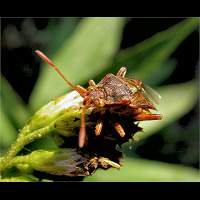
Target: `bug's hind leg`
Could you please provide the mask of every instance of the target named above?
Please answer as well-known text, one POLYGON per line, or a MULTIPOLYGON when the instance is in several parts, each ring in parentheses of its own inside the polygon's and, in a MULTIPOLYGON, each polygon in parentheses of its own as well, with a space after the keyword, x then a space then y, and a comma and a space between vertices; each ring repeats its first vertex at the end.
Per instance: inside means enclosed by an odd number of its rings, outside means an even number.
POLYGON ((126 71, 127 71, 126 67, 121 67, 117 73, 116 76, 121 77, 125 77, 126 71))
POLYGON ((117 122, 115 124, 114 122, 114 127, 115 129, 121 137, 124 137, 125 136, 125 132, 122 126, 117 122))
POLYGON ((162 119, 162 116, 159 114, 148 114, 142 113, 137 115, 133 118, 138 121, 153 120, 158 120, 162 119))

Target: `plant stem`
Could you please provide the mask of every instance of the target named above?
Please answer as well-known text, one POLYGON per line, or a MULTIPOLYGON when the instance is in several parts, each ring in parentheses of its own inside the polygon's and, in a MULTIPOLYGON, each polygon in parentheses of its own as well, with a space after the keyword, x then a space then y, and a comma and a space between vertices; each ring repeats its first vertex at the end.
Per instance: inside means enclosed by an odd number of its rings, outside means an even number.
POLYGON ((14 144, 12 144, 9 150, 5 156, 1 158, 0 163, 0 172, 2 173, 8 166, 10 162, 13 158, 15 156, 16 156, 19 151, 26 145, 35 140, 40 138, 54 130, 54 123, 50 124, 50 125, 40 129, 34 131, 27 134, 27 131, 24 131, 22 130, 18 138, 14 144))

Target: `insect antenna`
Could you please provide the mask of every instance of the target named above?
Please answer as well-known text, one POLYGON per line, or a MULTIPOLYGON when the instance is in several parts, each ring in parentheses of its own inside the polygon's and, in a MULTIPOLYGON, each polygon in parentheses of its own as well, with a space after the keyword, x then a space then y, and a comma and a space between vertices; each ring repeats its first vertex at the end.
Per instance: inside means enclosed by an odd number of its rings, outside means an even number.
MULTIPOLYGON (((46 62, 51 66, 53 67, 55 71, 59 74, 68 85, 79 93, 82 97, 86 97, 86 96, 88 92, 85 88, 79 85, 75 86, 69 81, 66 78, 56 65, 53 62, 53 61, 48 58, 45 54, 38 50, 36 50, 35 53, 46 62)), ((81 125, 79 135, 79 141, 78 139, 79 147, 82 148, 84 146, 86 133, 85 126, 85 106, 83 106, 83 108, 81 116, 81 125)))
POLYGON ((51 66, 52 66, 57 73, 63 78, 68 85, 74 89, 76 88, 72 83, 67 80, 63 74, 59 69, 53 62, 53 61, 48 58, 45 54, 38 50, 36 50, 35 53, 46 62, 51 66))
POLYGON ((84 97, 87 92, 87 90, 81 86, 77 85, 79 86, 75 86, 69 81, 68 81, 61 71, 59 69, 53 62, 53 61, 48 58, 45 54, 38 50, 36 50, 35 53, 46 62, 51 66, 53 67, 55 71, 59 74, 68 85, 75 90, 84 97))

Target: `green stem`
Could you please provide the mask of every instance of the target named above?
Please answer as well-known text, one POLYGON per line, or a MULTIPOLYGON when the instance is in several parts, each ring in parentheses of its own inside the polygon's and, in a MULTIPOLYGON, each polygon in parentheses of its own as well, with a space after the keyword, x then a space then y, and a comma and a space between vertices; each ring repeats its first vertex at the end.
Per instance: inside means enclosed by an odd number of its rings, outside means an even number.
POLYGON ((16 156, 19 151, 26 145, 35 140, 40 138, 54 130, 54 123, 51 124, 43 128, 36 130, 28 134, 27 134, 26 130, 24 133, 22 129, 22 131, 19 136, 15 143, 11 146, 9 150, 5 156, 1 158, 0 163, 0 172, 2 172, 8 167, 10 162, 13 158, 15 156, 16 156))

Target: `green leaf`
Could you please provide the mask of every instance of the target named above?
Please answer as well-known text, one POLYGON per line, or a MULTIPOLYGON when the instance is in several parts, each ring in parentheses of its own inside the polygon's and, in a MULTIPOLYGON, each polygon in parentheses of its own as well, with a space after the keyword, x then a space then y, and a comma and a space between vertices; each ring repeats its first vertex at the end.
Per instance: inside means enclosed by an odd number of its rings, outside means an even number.
POLYGON ((9 147, 12 142, 14 142, 15 138, 16 138, 16 134, 17 134, 15 129, 11 123, 10 122, 6 115, 1 108, 0 113, 0 120, 1 118, 0 123, 0 156, 2 156, 2 155, 7 148, 9 147))
POLYGON ((124 181, 128 182, 141 181, 141 182, 146 181, 144 182, 151 181, 185 181, 200 181, 200 175, 198 170, 191 168, 178 165, 165 163, 156 161, 153 161, 141 159, 133 159, 127 157, 124 161, 123 166, 119 169, 113 169, 113 168, 106 170, 98 169, 94 175, 85 178, 84 181, 109 181, 113 182, 116 181, 120 182, 119 181, 123 182, 124 181))
MULTIPOLYGON (((154 82, 155 85, 157 78, 157 74, 158 70, 162 77, 165 77, 165 73, 173 70, 169 69, 163 69, 169 67, 170 69, 170 65, 163 66, 171 54, 172 54, 182 41, 198 27, 199 22, 198 18, 189 18, 175 25, 164 31, 157 33, 150 38, 134 46, 124 50, 119 53, 116 57, 115 61, 113 65, 118 67, 123 66, 128 66, 128 75, 135 77, 144 81, 148 83, 154 82)), ((158 78, 158 84, 160 81, 158 78)))
POLYGON ((1 179, 0 177, 0 182, 38 182, 39 180, 39 179, 31 175, 22 175, 20 176, 16 176, 3 178, 1 179))
MULTIPOLYGON (((72 37, 65 42, 64 42, 62 47, 60 48, 52 59, 55 63, 61 70, 66 76, 69 80, 75 84, 85 82, 93 77, 107 67, 108 63, 110 63, 113 57, 119 46, 120 41, 123 28, 124 22, 123 18, 96 18, 86 18, 81 21, 75 31, 72 37)), ((64 82, 61 77, 57 75, 55 71, 50 68, 46 63, 42 67, 42 71, 40 75, 37 83, 35 87, 30 100, 30 104, 32 108, 36 109, 40 106, 46 103, 52 98, 61 94, 70 89, 64 82)))
POLYGON ((59 18, 59 23, 57 23, 57 19, 53 18, 49 20, 51 21, 49 23, 46 31, 42 32, 44 35, 45 38, 49 33, 50 40, 49 38, 48 49, 47 55, 52 56, 62 45, 64 41, 68 41, 67 40, 73 32, 76 27, 78 23, 79 19, 74 17, 65 17, 60 19, 59 18))
POLYGON ((162 97, 162 98, 161 102, 159 106, 157 106, 158 111, 162 114, 163 118, 162 120, 156 121, 146 121, 140 122, 139 126, 143 127, 144 132, 139 132, 134 135, 134 137, 140 139, 140 140, 145 138, 155 133, 165 126, 178 119, 192 109, 197 102, 198 96, 198 86, 197 81, 194 80, 189 82, 184 83, 165 86, 160 87, 157 91, 159 92, 162 97))
POLYGON ((153 76, 153 79, 152 76, 150 76, 147 78, 145 80, 146 83, 150 83, 152 87, 153 86, 158 85, 160 84, 167 79, 168 79, 175 69, 176 68, 176 64, 177 64, 175 60, 171 59, 169 60, 168 60, 161 64, 159 68, 156 71, 152 72, 153 76))
POLYGON ((25 105, 23 101, 17 94, 13 89, 6 79, 1 75, 1 87, 0 91, 1 97, 1 104, 2 108, 5 112, 10 120, 16 128, 20 128, 23 125, 30 115, 30 113, 27 106, 25 105))

